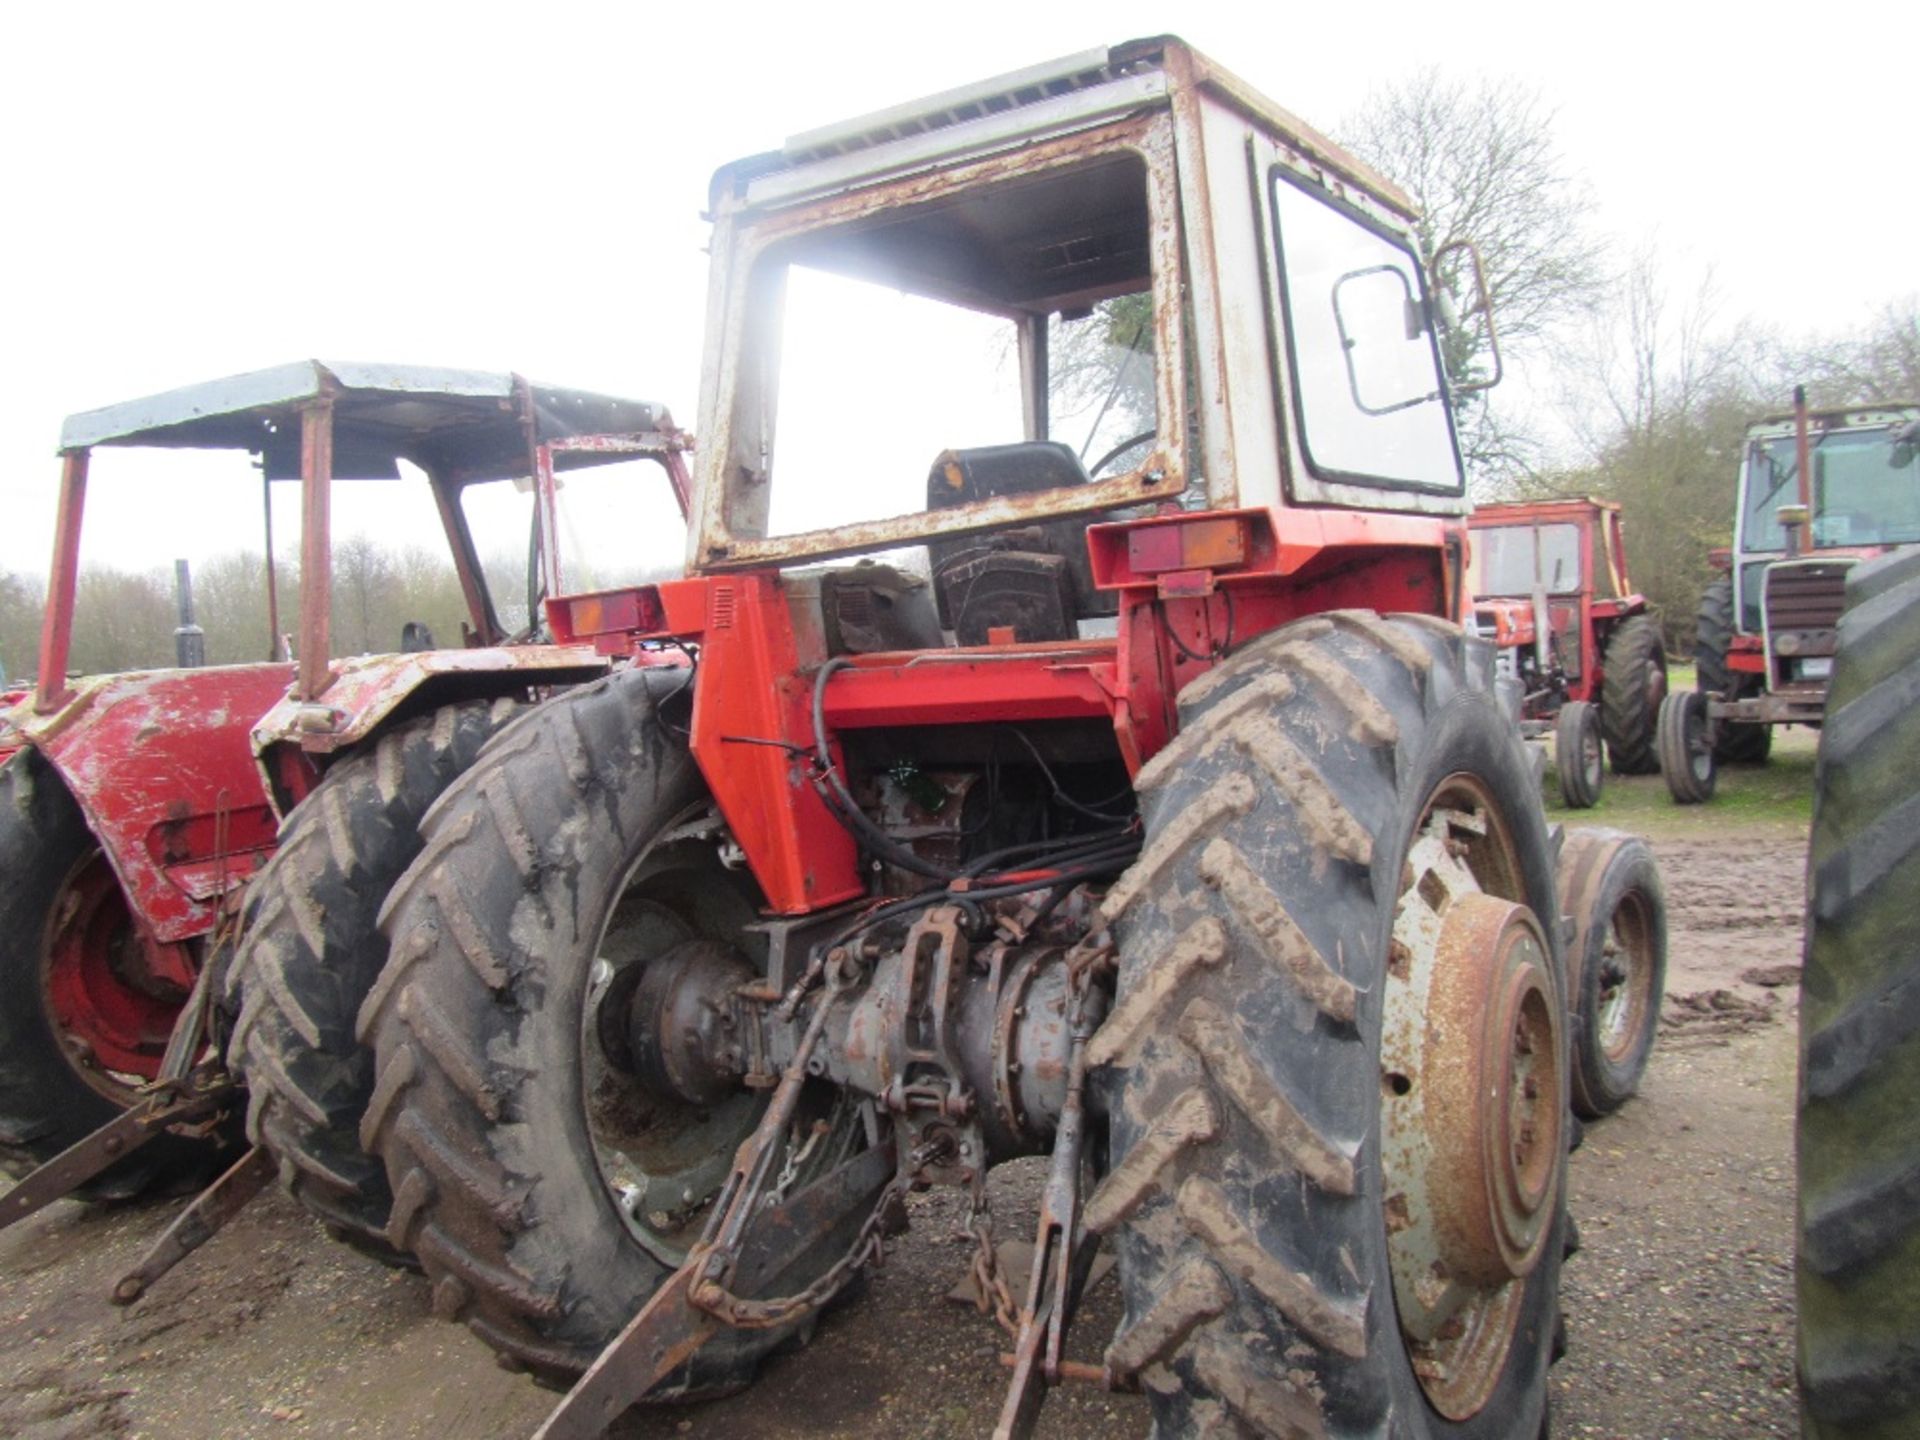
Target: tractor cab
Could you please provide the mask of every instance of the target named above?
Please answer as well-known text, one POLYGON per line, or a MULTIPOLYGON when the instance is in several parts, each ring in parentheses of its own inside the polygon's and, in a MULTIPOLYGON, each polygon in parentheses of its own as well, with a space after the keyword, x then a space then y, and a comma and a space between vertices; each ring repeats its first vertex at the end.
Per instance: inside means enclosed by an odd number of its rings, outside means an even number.
POLYGON ((1749 428, 1738 478, 1733 546, 1711 557, 1724 576, 1708 583, 1698 605, 1695 650, 1698 690, 1672 699, 1661 721, 1664 773, 1677 803, 1700 803, 1712 797, 1719 763, 1765 763, 1775 725, 1822 723, 1849 573, 1861 561, 1920 541, 1920 406, 1908 403, 1826 410, 1810 409, 1802 386, 1792 412, 1763 419, 1749 428))
POLYGON ((1583 498, 1481 506, 1472 516, 1468 577, 1476 629, 1496 646, 1496 666, 1521 690, 1522 731, 1537 738, 1554 733, 1562 800, 1572 808, 1586 808, 1597 802, 1603 775, 1603 751, 1616 773, 1644 773, 1656 767, 1654 747, 1658 709, 1666 692, 1666 657, 1659 624, 1628 578, 1620 505, 1611 501, 1583 498))
POLYGON ((690 558, 693 573, 728 572, 908 547, 905 562, 926 574, 945 631, 1007 630, 1022 644, 1074 640, 1084 622, 1117 612, 1119 588, 1177 570, 1246 575, 1279 545, 1300 543, 1266 518, 1281 506, 1451 517, 1464 511, 1460 466, 1442 380, 1428 278, 1409 238, 1410 202, 1389 183, 1183 46, 1143 41, 791 138, 784 149, 723 167, 712 186, 719 267, 701 433, 710 435, 690 558), (1240 556, 1192 556, 1181 513, 1234 513, 1240 556), (1156 539, 1135 557, 1088 525, 1153 519, 1156 539), (1220 166, 1237 157, 1202 207, 1181 183, 1192 165, 1220 166))
MULTIPOLYGON (((1830 670, 1846 575, 1855 563, 1900 545, 1920 543, 1920 407, 1890 407, 1810 412, 1804 486, 1794 416, 1778 416, 1755 424, 1748 432, 1740 470, 1735 539, 1728 561, 1734 597, 1733 633, 1745 641, 1736 648, 1761 660, 1767 689, 1784 694, 1809 685, 1823 693, 1830 670)), ((1733 668, 1746 671, 1750 658, 1733 668)))
POLYGON ((1477 508, 1472 518, 1468 581, 1476 629, 1498 646, 1500 667, 1520 680, 1529 696, 1546 689, 1565 699, 1591 700, 1597 696, 1598 664, 1591 638, 1594 627, 1646 609, 1644 597, 1631 592, 1627 576, 1620 506, 1613 501, 1578 499, 1493 504, 1477 508))

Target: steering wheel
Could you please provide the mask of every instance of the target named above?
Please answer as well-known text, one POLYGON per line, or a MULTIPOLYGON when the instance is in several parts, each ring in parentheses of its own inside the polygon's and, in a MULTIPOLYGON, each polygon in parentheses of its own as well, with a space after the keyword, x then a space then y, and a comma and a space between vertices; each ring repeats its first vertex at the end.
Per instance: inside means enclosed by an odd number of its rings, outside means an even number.
POLYGON ((1116 460, 1138 446, 1155 438, 1157 434, 1157 429, 1149 429, 1118 444, 1101 456, 1088 470, 1089 479, 1095 478, 1116 460))

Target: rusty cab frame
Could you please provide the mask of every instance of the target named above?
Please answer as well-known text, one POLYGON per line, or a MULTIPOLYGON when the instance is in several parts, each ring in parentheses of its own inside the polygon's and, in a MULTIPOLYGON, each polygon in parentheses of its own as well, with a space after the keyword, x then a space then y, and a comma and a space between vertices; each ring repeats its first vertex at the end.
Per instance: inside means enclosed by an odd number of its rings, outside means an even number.
MULTIPOLYGON (((663 636, 703 646, 690 735, 693 752, 776 914, 801 915, 865 893, 851 837, 779 747, 730 742, 746 734, 813 751, 809 692, 795 677, 827 659, 826 617, 789 604, 801 565, 1037 525, 1084 553, 1080 621, 1111 614, 1110 634, 1024 636, 1011 624, 933 657, 897 648, 850 654, 825 695, 825 726, 836 737, 898 725, 960 725, 978 718, 1100 721, 1134 770, 1177 732, 1176 693, 1225 652, 1292 618, 1354 606, 1462 617, 1467 501, 1449 409, 1433 406, 1438 444, 1404 474, 1372 477, 1317 458, 1302 403, 1332 406, 1364 382, 1336 351, 1296 358, 1274 230, 1279 210, 1300 203, 1333 211, 1403 253, 1420 287, 1409 314, 1431 310, 1409 232, 1415 206, 1398 188, 1181 42, 1154 40, 1097 52, 924 103, 947 122, 930 127, 919 106, 791 140, 786 150, 725 166, 713 180, 714 260, 688 577, 627 592, 549 601, 555 635, 618 654, 663 636), (1006 317, 1017 325, 1026 439, 1007 456, 949 451, 935 468, 955 497, 918 513, 783 535, 767 533, 776 384, 766 364, 786 265, 809 262, 870 275, 1006 317), (1047 316, 1130 290, 1149 272, 1159 423, 1139 462, 1105 479, 1049 468, 1047 316), (941 213, 1009 173, 1064 190, 1090 174, 1089 197, 1123 168, 1138 178, 1126 224, 1133 249, 1110 264, 1012 280, 984 295, 964 276, 912 270, 911 250, 939 226, 941 213), (898 246, 862 251, 864 239, 891 234, 898 246)), ((1061 237, 1115 245, 1072 211, 1060 216, 1061 237)), ((1430 322, 1416 319, 1433 362, 1431 400, 1441 384, 1430 322)), ((1004 250, 1041 243, 1001 234, 1004 250)))
POLYGON ((1477 507, 1470 522, 1475 553, 1469 567, 1476 629, 1499 648, 1501 668, 1521 682, 1523 697, 1523 728, 1543 734, 1562 705, 1570 701, 1598 702, 1601 693, 1607 637, 1620 620, 1648 612, 1647 598, 1630 587, 1620 504, 1584 497, 1559 500, 1500 503, 1477 507), (1487 551, 1497 543, 1487 532, 1528 532, 1534 557, 1532 584, 1512 584, 1513 577, 1489 578, 1487 551), (1578 572, 1557 586, 1541 569, 1541 526, 1573 526, 1578 572))

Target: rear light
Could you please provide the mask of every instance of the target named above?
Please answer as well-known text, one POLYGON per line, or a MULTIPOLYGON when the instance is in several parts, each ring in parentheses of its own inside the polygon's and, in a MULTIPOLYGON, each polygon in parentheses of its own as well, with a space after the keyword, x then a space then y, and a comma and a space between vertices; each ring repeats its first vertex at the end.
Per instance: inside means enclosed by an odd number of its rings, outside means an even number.
POLYGON ((1153 575, 1169 571, 1220 570, 1246 563, 1248 544, 1246 521, 1238 517, 1214 517, 1140 526, 1127 532, 1129 568, 1138 575, 1153 575))
POLYGON ((614 655, 630 648, 631 640, 665 630, 665 613, 659 590, 652 585, 549 599, 545 603, 550 628, 559 643, 592 643, 597 652, 614 655))

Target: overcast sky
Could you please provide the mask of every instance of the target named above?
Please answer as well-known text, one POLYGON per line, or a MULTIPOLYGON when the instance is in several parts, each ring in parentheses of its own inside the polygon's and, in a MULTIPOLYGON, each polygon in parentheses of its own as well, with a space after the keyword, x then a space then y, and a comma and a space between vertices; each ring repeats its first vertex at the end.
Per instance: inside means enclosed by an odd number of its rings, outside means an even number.
MULTIPOLYGON (((712 169, 799 131, 1062 54, 1172 28, 1315 125, 1331 128, 1378 84, 1432 63, 1451 73, 1523 77, 1557 106, 1561 149, 1592 186, 1602 228, 1629 244, 1655 233, 1676 277, 1714 263, 1727 315, 1755 315, 1794 331, 1858 328, 1883 304, 1920 288, 1914 254, 1920 194, 1912 161, 1920 5, 1519 4, 972 4, 960 7, 686 5, 258 4, 30 5, 11 9, 0 71, 0 188, 5 197, 0 426, 0 567, 43 570, 51 533, 58 428, 66 413, 307 355, 510 369, 544 380, 662 400, 690 426, 698 392, 705 269, 701 210, 712 169)), ((201 550, 223 515, 138 503, 103 458, 86 552, 125 565, 201 550)))

